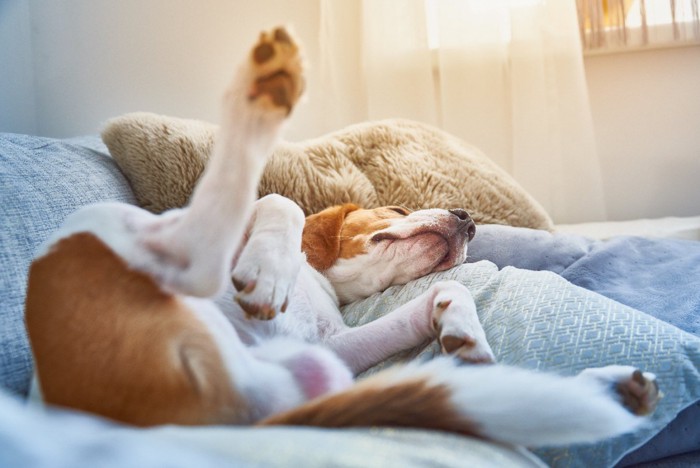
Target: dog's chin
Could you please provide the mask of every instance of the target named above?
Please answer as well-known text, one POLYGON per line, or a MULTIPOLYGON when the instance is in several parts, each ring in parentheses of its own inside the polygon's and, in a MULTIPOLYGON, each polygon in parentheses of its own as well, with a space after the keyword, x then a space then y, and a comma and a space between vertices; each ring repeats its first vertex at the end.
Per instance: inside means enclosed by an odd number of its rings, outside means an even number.
POLYGON ((443 239, 443 241, 435 244, 430 248, 415 256, 416 264, 423 263, 423 267, 418 269, 414 275, 414 279, 419 278, 428 274, 440 272, 448 270, 464 262, 464 250, 458 246, 450 245, 449 239, 443 239))
POLYGON ((464 255, 461 249, 450 248, 443 258, 438 262, 436 266, 432 269, 431 273, 434 273, 448 270, 463 263, 464 261, 464 255))
POLYGON ((420 247, 413 252, 417 260, 422 259, 422 260, 431 259, 428 263, 426 270, 420 276, 427 274, 448 270, 464 262, 466 251, 466 239, 463 240, 459 235, 445 236, 434 232, 430 232, 415 236, 418 240, 413 247, 420 247), (418 250, 423 252, 418 254, 418 250))

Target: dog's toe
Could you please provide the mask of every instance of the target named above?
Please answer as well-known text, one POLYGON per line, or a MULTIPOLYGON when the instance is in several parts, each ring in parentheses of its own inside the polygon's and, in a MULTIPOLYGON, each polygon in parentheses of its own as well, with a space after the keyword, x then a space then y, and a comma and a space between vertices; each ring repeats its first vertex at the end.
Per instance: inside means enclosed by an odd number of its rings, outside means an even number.
POLYGON ((623 405, 634 414, 641 415, 647 415, 652 413, 655 409, 659 401, 661 396, 656 378, 652 373, 644 373, 636 368, 630 377, 617 383, 616 390, 622 399, 623 405))
POLYGON ((451 335, 441 335, 439 339, 443 353, 453 355, 465 362, 475 364, 492 364, 497 361, 490 348, 481 344, 475 339, 468 335, 451 335))
POLYGON ((235 276, 232 276, 232 282, 237 291, 244 293, 248 293, 252 292, 255 288, 257 284, 255 280, 245 281, 247 280, 240 279, 235 276))

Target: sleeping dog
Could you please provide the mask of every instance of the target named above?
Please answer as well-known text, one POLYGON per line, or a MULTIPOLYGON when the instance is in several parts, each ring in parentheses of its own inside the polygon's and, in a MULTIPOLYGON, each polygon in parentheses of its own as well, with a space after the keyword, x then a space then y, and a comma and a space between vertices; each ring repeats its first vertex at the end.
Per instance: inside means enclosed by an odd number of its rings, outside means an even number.
POLYGON ((210 161, 186 208, 155 215, 130 205, 111 203, 90 206, 75 212, 49 240, 31 266, 26 304, 26 318, 40 390, 46 402, 91 412, 126 423, 144 426, 163 424, 292 424, 336 427, 386 425, 440 429, 529 446, 592 441, 633 430, 654 407, 659 396, 654 376, 624 365, 587 370, 575 377, 562 377, 497 365, 474 365, 494 362, 469 291, 457 282, 439 282, 415 299, 380 319, 352 329, 342 322, 339 305, 463 262, 476 226, 465 211, 436 209, 411 212, 397 206, 367 210, 351 205, 335 206, 306 219, 296 204, 275 194, 255 201, 257 185, 267 158, 304 87, 298 46, 283 28, 262 34, 224 95, 221 126, 210 161), (437 337, 446 356, 426 363, 393 368, 355 383, 353 376, 397 352, 414 346, 437 337), (233 279, 235 300, 223 292, 233 279))

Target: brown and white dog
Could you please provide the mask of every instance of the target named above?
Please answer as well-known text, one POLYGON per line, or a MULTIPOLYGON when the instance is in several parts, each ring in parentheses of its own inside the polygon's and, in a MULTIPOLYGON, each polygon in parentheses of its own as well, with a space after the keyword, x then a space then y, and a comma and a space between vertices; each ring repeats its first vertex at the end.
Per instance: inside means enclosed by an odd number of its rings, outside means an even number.
POLYGON ((133 206, 113 203, 89 206, 71 215, 31 265, 25 315, 43 400, 141 426, 164 424, 294 424, 338 427, 384 425, 424 427, 452 431, 529 446, 593 441, 635 429, 659 398, 654 376, 623 366, 587 370, 575 377, 562 377, 497 365, 459 365, 465 362, 494 362, 469 291, 457 282, 438 282, 418 297, 380 319, 355 329, 345 326, 338 305, 464 262, 475 226, 464 210, 424 210, 411 213, 397 206, 364 211, 352 205, 334 207, 305 219, 297 205, 275 194, 255 201, 257 185, 267 158, 303 88, 302 69, 298 48, 283 28, 262 35, 224 96, 222 123, 212 158, 187 207, 157 216, 133 206), (437 337, 447 357, 391 369, 355 383, 352 376, 397 352, 437 337), (237 290, 234 302, 225 292, 231 275, 237 290))

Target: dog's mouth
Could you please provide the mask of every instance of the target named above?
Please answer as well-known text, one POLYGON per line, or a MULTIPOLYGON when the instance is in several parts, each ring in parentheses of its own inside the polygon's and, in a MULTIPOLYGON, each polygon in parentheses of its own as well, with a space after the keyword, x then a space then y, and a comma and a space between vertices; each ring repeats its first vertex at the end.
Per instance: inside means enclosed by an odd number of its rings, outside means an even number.
POLYGON ((425 239, 425 246, 422 250, 427 252, 443 253, 430 262, 431 266, 429 273, 443 271, 453 267, 460 263, 467 243, 468 237, 463 236, 458 232, 445 233, 432 230, 424 230, 403 235, 390 232, 380 232, 374 235, 370 238, 370 242, 375 244, 386 243, 388 249, 391 244, 398 242, 413 242, 406 248, 410 252, 413 246, 425 239))

